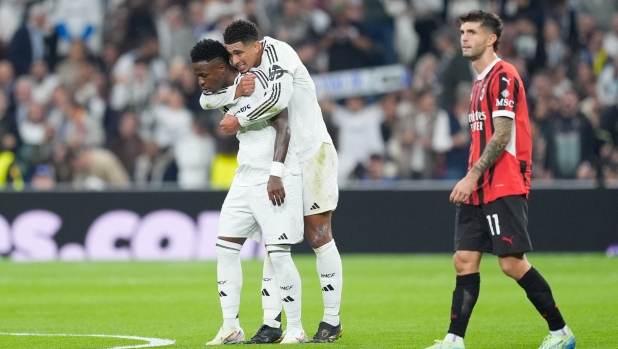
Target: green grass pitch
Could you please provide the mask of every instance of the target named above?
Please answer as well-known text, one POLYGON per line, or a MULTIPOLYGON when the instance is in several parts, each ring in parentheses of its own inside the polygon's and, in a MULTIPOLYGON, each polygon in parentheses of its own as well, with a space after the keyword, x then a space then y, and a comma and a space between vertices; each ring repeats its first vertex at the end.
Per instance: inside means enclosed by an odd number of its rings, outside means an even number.
MULTIPOLYGON (((0 260, 0 333, 76 334, 106 334, 171 339, 177 342, 164 348, 200 348, 215 335, 221 324, 221 314, 217 292, 215 262, 153 262, 17 263, 0 260)), ((344 331, 343 337, 335 343, 310 346, 346 348, 425 348, 444 335, 448 326, 451 295, 454 285, 454 274, 450 255, 343 255, 344 271, 344 290, 341 314, 344 331)), ((577 348, 618 349, 618 259, 598 254, 551 254, 531 253, 529 259, 549 282, 562 312, 577 338, 577 348)), ((501 273, 495 257, 486 255, 482 264, 481 294, 469 325, 466 346, 470 348, 538 348, 548 328, 518 285, 501 273)), ((0 348, 109 348, 145 344, 138 340, 94 337, 49 337, 0 335, 0 348)), ((241 324, 249 338, 261 323, 261 261, 243 261, 244 283, 240 316, 241 324)), ((303 279, 303 324, 308 335, 313 335, 321 318, 322 300, 313 255, 297 255, 295 260, 303 279)))

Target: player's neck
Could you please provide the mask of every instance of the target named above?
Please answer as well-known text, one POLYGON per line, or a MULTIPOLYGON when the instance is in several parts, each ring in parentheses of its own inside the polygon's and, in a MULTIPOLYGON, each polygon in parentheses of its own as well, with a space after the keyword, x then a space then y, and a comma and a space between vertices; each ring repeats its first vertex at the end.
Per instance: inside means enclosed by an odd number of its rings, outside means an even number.
POLYGON ((481 74, 492 62, 498 58, 497 54, 492 50, 486 50, 484 54, 482 55, 477 59, 473 61, 472 60, 472 65, 478 74, 481 74))
POLYGON ((236 69, 230 68, 229 67, 225 75, 225 80, 223 88, 224 87, 228 87, 234 85, 235 80, 239 73, 236 69))

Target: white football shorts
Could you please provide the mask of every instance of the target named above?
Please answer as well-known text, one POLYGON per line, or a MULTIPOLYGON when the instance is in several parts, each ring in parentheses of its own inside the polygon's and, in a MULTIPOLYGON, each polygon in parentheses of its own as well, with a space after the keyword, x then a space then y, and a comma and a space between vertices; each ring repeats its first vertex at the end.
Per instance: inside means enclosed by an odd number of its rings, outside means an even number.
POLYGON ((306 161, 301 164, 301 168, 303 180, 303 189, 302 194, 304 215, 307 216, 335 210, 337 206, 339 193, 337 180, 338 162, 337 154, 334 145, 324 142, 316 154, 306 161))
POLYGON ((296 244, 303 241, 304 230, 302 200, 301 196, 302 190, 302 177, 298 175, 288 175, 283 178, 285 193, 284 203, 280 206, 275 206, 268 198, 267 183, 253 186, 239 186, 233 183, 223 203, 219 222, 218 237, 249 238, 259 243, 263 236, 266 245, 279 244, 296 244))

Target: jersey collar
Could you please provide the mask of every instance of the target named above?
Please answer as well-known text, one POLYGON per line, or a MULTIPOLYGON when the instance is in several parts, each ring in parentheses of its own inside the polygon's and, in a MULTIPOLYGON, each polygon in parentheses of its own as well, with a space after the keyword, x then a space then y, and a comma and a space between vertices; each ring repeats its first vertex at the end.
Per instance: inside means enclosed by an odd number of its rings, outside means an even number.
POLYGON ((500 58, 496 58, 489 66, 485 68, 483 72, 482 72, 477 76, 477 80, 482 80, 501 59, 500 58))

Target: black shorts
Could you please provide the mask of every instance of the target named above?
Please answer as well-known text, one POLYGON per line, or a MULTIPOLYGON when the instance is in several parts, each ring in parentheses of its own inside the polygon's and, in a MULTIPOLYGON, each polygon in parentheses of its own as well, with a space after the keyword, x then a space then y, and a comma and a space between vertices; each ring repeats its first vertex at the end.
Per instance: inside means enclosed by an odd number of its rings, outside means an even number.
POLYGON ((495 200, 487 204, 478 206, 463 204, 457 208, 454 245, 455 251, 460 250, 489 252, 497 256, 518 253, 523 253, 533 250, 527 229, 528 219, 528 206, 527 199, 523 196, 507 196, 495 200))

